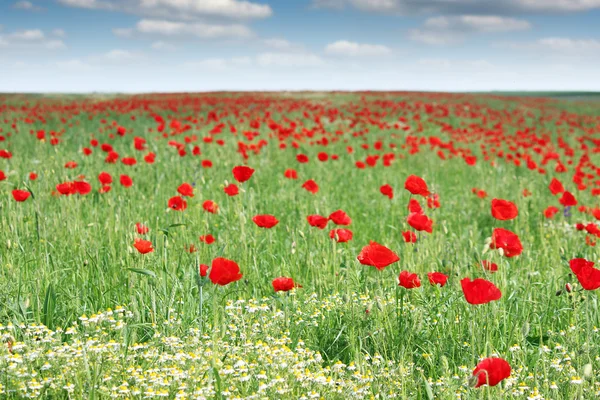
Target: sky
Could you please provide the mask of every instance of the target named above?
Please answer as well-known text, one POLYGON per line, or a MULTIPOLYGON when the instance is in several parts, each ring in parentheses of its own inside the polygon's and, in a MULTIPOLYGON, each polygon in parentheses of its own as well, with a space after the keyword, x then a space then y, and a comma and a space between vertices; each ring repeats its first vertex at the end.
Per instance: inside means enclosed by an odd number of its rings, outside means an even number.
POLYGON ((509 91, 513 90, 600 91, 600 0, 28 0, 0 0, 0 92, 189 92, 230 90, 336 90, 509 91))

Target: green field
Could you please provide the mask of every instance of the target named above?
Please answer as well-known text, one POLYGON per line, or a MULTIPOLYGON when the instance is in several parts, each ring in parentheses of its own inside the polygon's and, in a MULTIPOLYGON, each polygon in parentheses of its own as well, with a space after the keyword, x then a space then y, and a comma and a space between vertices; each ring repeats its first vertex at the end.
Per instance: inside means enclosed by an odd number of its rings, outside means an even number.
POLYGON ((0 96, 0 149, 11 153, 0 159, 0 397, 27 398, 328 399, 588 399, 600 396, 600 320, 597 291, 584 290, 568 264, 575 257, 597 262, 595 216, 600 185, 600 102, 474 94, 399 93, 217 93, 134 96, 0 96), (511 365, 511 376, 495 386, 472 387, 472 373, 477 364, 486 357, 501 357, 511 365), (222 287, 199 275, 199 266, 221 257, 237 262, 243 278, 222 287), (480 305, 468 304, 459 282, 465 277, 488 279, 502 292, 501 299, 480 305), (360 263, 357 257, 372 240, 396 252, 400 260, 381 270, 360 263), (494 228, 504 228, 520 236, 523 253, 510 258, 489 246, 494 228), (417 200, 433 224, 433 233, 417 232, 407 223, 409 199, 417 200), (306 216, 327 216, 341 209, 353 220, 349 226, 312 227, 306 216), (495 219, 490 210, 492 198, 511 200, 518 208, 518 218, 504 221, 495 219), (577 206, 564 207, 547 186, 556 177, 577 200, 577 206), (183 182, 195 187, 184 212, 167 207, 183 182), (426 180, 431 196, 411 195, 403 186, 411 174, 426 180), (56 185, 77 181, 91 184, 91 192, 82 193, 61 194, 56 185), (422 286, 409 290, 397 284, 401 270, 418 274, 422 286), (274 292, 272 280, 284 276, 302 286, 288 292, 274 292), (231 169, 244 164, 256 170, 247 182, 237 183, 231 169), (271 214, 280 222, 270 230, 256 226, 252 217, 271 214), (330 238, 330 229, 351 229, 353 239, 341 244, 330 238), (446 286, 431 286, 426 273, 437 271, 449 276, 446 286), (151 241, 154 251, 141 255, 132 244, 137 238, 151 241), (102 171, 112 176, 110 191, 97 180, 102 171), (14 188, 32 194, 23 202, 14 201, 14 188), (228 196, 223 189, 233 182, 240 188, 238 196, 228 196), (207 212, 202 204, 209 199, 219 205, 216 213, 207 212), (496 273, 481 268, 483 259, 498 264, 496 273), (315 194, 302 187, 311 178, 320 187, 315 194), (417 243, 405 243, 403 231, 417 234, 417 243), (379 191, 386 183, 394 189, 392 200, 379 191), (440 208, 428 208, 433 195, 439 195, 440 208), (131 188, 120 184, 121 174, 132 178, 131 188), (209 233, 217 239, 209 245, 198 238, 209 233), (283 176, 287 169, 297 170, 298 180, 283 176), (558 209, 551 218, 543 214, 550 205, 558 209), (146 225, 150 232, 139 234, 135 223, 146 225), (150 152, 156 154, 153 164, 144 160, 150 152), (297 155, 306 155, 309 162, 299 162, 297 155), (135 165, 125 165, 126 158, 135 158, 135 165))

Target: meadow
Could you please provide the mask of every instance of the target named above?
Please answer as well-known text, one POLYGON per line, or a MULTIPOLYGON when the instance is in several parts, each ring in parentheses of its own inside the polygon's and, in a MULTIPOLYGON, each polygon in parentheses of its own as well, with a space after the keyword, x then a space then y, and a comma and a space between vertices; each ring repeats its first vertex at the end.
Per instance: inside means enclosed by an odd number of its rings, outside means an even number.
POLYGON ((600 396, 600 318, 598 307, 599 270, 595 268, 600 214, 600 102, 531 97, 505 97, 495 94, 375 93, 239 93, 85 96, 0 95, 0 396, 7 399, 152 398, 189 399, 588 399, 600 396))

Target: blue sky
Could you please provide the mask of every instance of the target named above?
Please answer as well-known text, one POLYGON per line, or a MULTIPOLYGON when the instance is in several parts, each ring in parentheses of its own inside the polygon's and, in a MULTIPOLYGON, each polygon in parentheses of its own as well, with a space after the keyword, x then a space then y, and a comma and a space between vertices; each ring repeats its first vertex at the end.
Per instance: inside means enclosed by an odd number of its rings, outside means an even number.
POLYGON ((124 92, 250 90, 424 90, 447 91, 530 90, 600 90, 600 0, 95 0, 0 0, 0 92, 124 92))

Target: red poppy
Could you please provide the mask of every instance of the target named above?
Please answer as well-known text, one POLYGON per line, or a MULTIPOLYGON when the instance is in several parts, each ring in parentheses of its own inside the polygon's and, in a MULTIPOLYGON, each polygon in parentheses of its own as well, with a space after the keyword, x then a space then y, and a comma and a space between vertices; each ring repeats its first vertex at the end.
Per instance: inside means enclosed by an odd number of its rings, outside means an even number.
POLYGON ((7 178, 4 172, 0 170, 0 181, 3 181, 7 179, 7 178))
POLYGON ((570 261, 570 267, 573 273, 575 274, 583 288, 586 290, 595 290, 600 288, 600 270, 593 267, 595 263, 582 258, 577 258, 570 261))
POLYGON ((381 194, 388 197, 389 199, 393 199, 394 194, 393 192, 393 188, 388 184, 386 184, 382 186, 381 185, 380 190, 381 194))
POLYGON ((274 287, 275 292, 283 291, 286 292, 292 290, 292 289, 297 287, 301 288, 302 286, 298 285, 294 282, 292 278, 286 277, 279 277, 274 279, 273 279, 272 283, 273 289, 274 287))
POLYGON ((220 257, 212 261, 210 273, 209 278, 213 283, 219 285, 224 286, 241 279, 243 275, 240 273, 240 269, 237 262, 220 257))
POLYGON ((519 238, 517 235, 510 231, 502 228, 495 228, 493 232, 492 239, 490 246, 491 249, 503 249, 504 255, 509 258, 517 256, 521 254, 523 250, 523 247, 519 238))
POLYGON ((204 264, 200 264, 199 267, 199 273, 201 277, 206 277, 208 272, 209 266, 204 264))
POLYGON ((409 213, 424 214, 423 210, 419 202, 415 199, 411 198, 409 201, 408 207, 409 213))
POLYGON ((553 206, 548 206, 544 211, 544 216, 549 219, 554 217, 559 211, 559 210, 557 207, 553 206))
POLYGON ((284 173, 285 178, 292 179, 298 179, 298 175, 296 170, 292 169, 287 169, 284 173))
POLYGON ((555 178, 554 177, 549 185, 549 188, 552 194, 555 195, 561 193, 563 193, 565 191, 564 187, 560 181, 555 178))
POLYGON ((66 183, 61 183, 56 185, 56 191, 62 195, 63 195, 67 196, 76 193, 74 192, 73 183, 71 182, 64 182, 66 183))
POLYGON ((331 220, 334 224, 346 226, 351 224, 352 221, 350 217, 342 210, 337 210, 329 215, 329 220, 331 220))
POLYGON ((248 181, 252 176, 255 171, 254 169, 247 166, 237 166, 232 169, 232 171, 233 175, 235 180, 236 180, 241 183, 248 181))
POLYGON ((380 244, 370 240, 370 244, 362 248, 361 253, 356 257, 361 264, 375 267, 379 270, 382 270, 386 267, 400 260, 398 256, 390 249, 380 244))
POLYGON ((194 197, 194 189, 191 185, 187 183, 183 183, 178 187, 177 192, 183 196, 190 197, 194 197))
POLYGON ((332 229, 329 233, 329 237, 332 239, 336 239, 338 243, 344 243, 350 241, 353 237, 353 232, 347 229, 332 229))
POLYGON ((430 193, 427 186, 426 182, 421 178, 414 175, 410 175, 407 179, 404 186, 406 190, 408 190, 411 194, 416 195, 420 195, 425 197, 429 195, 430 193))
POLYGON ((139 253, 144 254, 150 253, 154 251, 154 249, 151 242, 147 240, 137 238, 134 242, 134 246, 138 251, 139 253))
POLYGON ((311 179, 308 179, 302 186, 302 188, 314 194, 315 194, 319 191, 319 187, 315 181, 311 179))
POLYGON ((433 221, 425 215, 416 213, 410 213, 407 219, 408 224, 413 228, 418 231, 424 231, 432 234, 432 229, 433 221))
POLYGON ((77 167, 79 165, 74 161, 70 161, 66 163, 64 167, 68 169, 73 169, 77 167))
POLYGON ((210 213, 216 214, 218 211, 218 206, 214 201, 210 200, 205 200, 202 206, 204 210, 210 213))
POLYGON ((578 203, 576 199, 570 192, 566 191, 565 191, 562 196, 559 200, 560 204, 566 207, 570 206, 574 206, 578 204, 578 203))
POLYGON ((498 270, 498 266, 497 264, 487 260, 482 260, 481 263, 482 268, 487 271, 493 272, 497 272, 498 270))
POLYGON ((517 206, 513 203, 509 201, 495 198, 491 203, 491 212, 493 217, 499 220, 512 220, 518 216, 518 211, 517 206))
POLYGON ((594 208, 592 211, 592 215, 593 215, 595 219, 600 220, 600 209, 598 208, 594 208))
POLYGON ((320 229, 324 229, 328 223, 329 219, 320 215, 309 215, 307 218, 308 223, 312 226, 320 229))
POLYGON ((85 195, 91 192, 92 187, 91 186, 88 182, 82 181, 76 181, 72 183, 73 191, 81 195, 85 195))
POLYGON ((35 172, 31 172, 29 175, 29 179, 33 181, 35 181, 38 177, 38 176, 35 172))
POLYGON ((18 202, 23 202, 27 200, 30 196, 31 194, 29 191, 16 189, 12 191, 12 195, 15 201, 16 200, 18 202))
POLYGON ((136 229, 138 233, 139 234, 143 235, 148 233, 149 232, 149 228, 146 226, 138 222, 137 224, 136 222, 136 229))
POLYGON ((511 368, 508 362, 500 358, 486 358, 477 364, 476 368, 473 371, 473 376, 477 377, 477 381, 474 388, 477 388, 483 385, 495 386, 503 380, 511 376, 511 368))
POLYGON ((235 196, 239 194, 239 190, 237 186, 236 185, 232 183, 233 184, 229 184, 226 188, 225 186, 224 191, 227 195, 232 197, 235 196))
POLYGON ((416 243, 417 239, 417 235, 413 232, 409 231, 406 231, 402 233, 402 235, 405 243, 416 243))
POLYGON ((111 188, 111 186, 109 185, 105 185, 103 186, 99 189, 99 193, 106 193, 110 192, 111 188))
POLYGON ((122 186, 126 187, 130 187, 133 185, 133 181, 132 178, 127 175, 121 175, 120 178, 120 182, 122 186))
POLYGON ((187 202, 182 197, 178 196, 173 196, 175 197, 170 198, 168 202, 168 207, 176 211, 184 211, 187 207, 187 202))
POLYGON ((209 245, 215 242, 215 239, 213 235, 212 234, 208 234, 206 235, 201 235, 199 238, 199 240, 209 245))
POLYGON ((191 244, 187 246, 186 245, 185 250, 191 254, 196 252, 197 250, 194 244, 191 244))
POLYGON ((420 287, 421 285, 420 279, 416 273, 411 273, 407 271, 402 271, 399 276, 399 286, 401 286, 407 289, 410 289, 420 287))
POLYGON ((440 272, 429 272, 427 275, 430 283, 433 287, 434 286, 438 284, 442 287, 446 285, 448 278, 448 276, 440 272))
POLYGON ((8 159, 12 158, 12 153, 6 150, 0 150, 0 158, 8 159))
POLYGON ((475 305, 488 303, 497 300, 501 298, 501 291, 491 282, 481 278, 478 278, 472 281, 468 277, 461 280, 462 291, 468 303, 475 305))
POLYGON ((98 176, 98 179, 102 185, 108 185, 112 183, 113 181, 112 177, 109 173, 105 172, 101 172, 98 176))
POLYGON ((135 165, 137 162, 135 158, 131 157, 123 157, 121 161, 124 165, 131 166, 135 165))
POLYGON ((301 163, 307 163, 309 160, 308 156, 307 156, 303 154, 298 154, 296 157, 297 161, 301 163))
POLYGON ((436 209, 441 207, 441 205, 439 199, 439 195, 437 194, 431 194, 427 199, 427 204, 428 208, 432 209, 436 209))
POLYGON ((279 221, 278 221, 276 217, 272 215, 258 215, 254 217, 253 218, 253 222, 258 226, 262 228, 266 228, 269 229, 277 225, 279 221))

